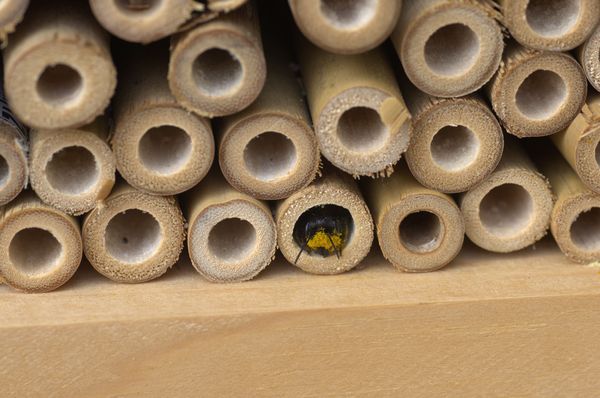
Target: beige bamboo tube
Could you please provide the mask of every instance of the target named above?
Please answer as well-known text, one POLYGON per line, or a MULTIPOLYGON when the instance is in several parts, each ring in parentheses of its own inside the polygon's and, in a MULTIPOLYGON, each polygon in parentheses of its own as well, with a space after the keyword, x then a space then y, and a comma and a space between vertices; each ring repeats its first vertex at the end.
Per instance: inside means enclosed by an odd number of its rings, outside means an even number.
POLYGON ((513 42, 507 48, 504 54, 504 64, 490 83, 489 92, 493 108, 508 132, 519 137, 546 136, 557 132, 567 127, 577 114, 585 102, 587 91, 587 83, 584 72, 576 60, 567 54, 554 52, 543 52, 527 49, 513 42))
POLYGON ((123 47, 123 66, 120 70, 121 81, 113 104, 115 123, 112 145, 118 171, 129 184, 136 188, 152 194, 169 195, 177 194, 189 189, 198 183, 206 174, 210 168, 214 157, 214 142, 210 122, 181 108, 170 92, 165 78, 167 71, 167 48, 160 44, 142 48, 130 46, 123 47))
POLYGON ((297 48, 309 105, 315 130, 323 156, 337 167, 353 175, 367 175, 390 174, 393 166, 407 149, 411 132, 410 115, 405 105, 393 72, 383 51, 379 48, 357 55, 340 55, 328 53, 318 48, 299 36, 297 48))
POLYGON ((0 40, 5 41, 8 34, 13 32, 16 26, 23 18, 29 4, 29 0, 5 0, 0 2, 0 40))
POLYGON ((168 75, 171 92, 185 108, 200 115, 211 117, 229 115, 238 112, 250 105, 259 95, 266 77, 266 63, 263 52, 258 16, 252 2, 237 10, 177 35, 173 39, 168 75))
POLYGON ((360 192, 356 183, 351 177, 327 164, 321 177, 305 188, 295 193, 288 198, 277 203, 275 210, 275 218, 277 226, 278 244, 281 252, 288 261, 306 272, 317 274, 338 274, 349 270, 357 266, 369 252, 373 239, 373 222, 368 208, 360 192), (335 219, 342 219, 348 229, 341 239, 341 245, 333 242, 338 249, 329 251, 328 255, 324 256, 318 252, 310 253, 305 249, 306 241, 312 236, 304 236, 302 241, 296 238, 304 233, 307 224, 316 225, 325 222, 330 225, 323 216, 335 219))
POLYGON ((591 85, 598 91, 600 91, 600 26, 598 26, 587 40, 577 50, 578 59, 583 68, 587 78, 591 85))
POLYGON ((54 129, 80 126, 91 122, 104 111, 114 91, 116 80, 116 72, 111 58, 108 35, 97 23, 84 2, 62 0, 52 2, 52 6, 48 7, 46 2, 38 1, 32 3, 25 19, 11 38, 4 52, 4 61, 5 69, 4 78, 6 95, 13 112, 28 126, 43 129, 54 129))
POLYGON ((383 42, 390 34, 394 28, 399 17, 402 4, 401 0, 295 0, 287 0, 297 26, 307 38, 317 46, 329 52, 341 54, 357 54, 373 49, 383 42))
POLYGON ((268 204, 236 190, 229 185, 219 172, 218 168, 214 168, 205 179, 193 189, 184 195, 183 199, 185 216, 188 221, 188 250, 191 262, 196 270, 208 280, 214 282, 240 282, 254 278, 272 261, 275 255, 277 239, 275 224, 268 204))
POLYGON ((401 271, 412 272, 425 272, 438 270, 452 261, 459 253, 463 243, 465 230, 462 214, 453 199, 448 195, 426 188, 414 179, 406 165, 402 165, 388 178, 364 180, 363 193, 374 218, 379 245, 385 258, 401 271))
POLYGON ((136 283, 152 280, 162 275, 177 261, 182 250, 185 238, 184 221, 180 208, 175 198, 171 196, 155 196, 136 190, 124 182, 120 182, 103 204, 90 212, 84 220, 82 229, 84 252, 91 265, 103 275, 117 282, 136 283))
POLYGON ((439 97, 457 97, 471 93, 482 87, 493 75, 499 67, 503 49, 503 37, 500 25, 496 20, 498 14, 488 2, 453 0, 431 0, 427 1, 405 0, 397 27, 391 35, 392 41, 408 77, 420 90, 439 97))
POLYGON ((61 286, 71 278, 79 266, 82 258, 82 242, 79 223, 76 219, 44 203, 31 191, 23 191, 16 199, 4 207, 0 209, 0 278, 2 282, 16 289, 28 292, 43 292, 53 290, 61 286))
POLYGON ((600 3, 596 0, 498 0, 502 11, 504 24, 509 30, 512 36, 523 45, 535 49, 542 50, 565 51, 570 50, 582 44, 592 32, 600 19, 600 3))
POLYGON ((0 206, 4 205, 14 199, 24 188, 27 184, 28 178, 28 162, 27 158, 28 144, 27 130, 14 116, 8 107, 0 89, 0 206))

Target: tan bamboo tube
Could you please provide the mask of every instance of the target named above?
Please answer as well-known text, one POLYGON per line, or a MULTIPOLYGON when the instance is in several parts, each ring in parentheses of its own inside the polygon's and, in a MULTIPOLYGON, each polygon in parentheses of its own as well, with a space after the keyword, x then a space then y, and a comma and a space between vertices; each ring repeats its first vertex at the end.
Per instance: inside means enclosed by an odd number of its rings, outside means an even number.
POLYGON ((577 50, 578 59, 583 68, 587 78, 591 85, 598 91, 600 91, 600 26, 598 26, 587 40, 577 50))
POLYGON ((410 115, 405 105, 393 72, 383 51, 379 48, 357 55, 338 55, 325 52, 298 36, 297 48, 309 105, 315 130, 322 154, 335 166, 353 175, 366 175, 389 174, 393 166, 407 149, 411 132, 410 115))
POLYGON ((277 226, 278 244, 281 252, 288 261, 306 272, 317 274, 337 274, 350 270, 359 264, 369 252, 373 239, 373 222, 368 208, 354 180, 349 176, 327 164, 321 177, 316 180, 309 186, 295 193, 288 198, 277 203, 275 210, 275 218, 277 226), (305 231, 307 221, 313 224, 318 224, 323 218, 319 216, 312 217, 316 210, 329 215, 341 215, 347 222, 348 231, 342 242, 342 247, 337 253, 331 252, 326 256, 316 253, 309 253, 302 247, 306 242, 300 242, 295 237, 295 233, 305 231))
POLYGON ((185 215, 188 222, 188 250, 191 262, 196 270, 208 280, 214 282, 240 282, 254 278, 272 261, 275 255, 277 239, 275 224, 268 204, 253 198, 232 188, 222 176, 216 167, 209 174, 206 179, 185 195, 183 200, 185 215))
POLYGON ((32 3, 25 19, 10 39, 4 53, 5 72, 4 77, 6 95, 13 112, 28 126, 42 129, 54 129, 80 126, 91 122, 104 111, 114 91, 116 80, 116 72, 111 58, 108 35, 97 23, 84 2, 62 0, 53 2, 50 8, 47 2, 39 1, 32 3))
POLYGON ((484 181, 459 197, 460 207, 464 217, 466 234, 473 243, 487 250, 495 252, 510 252, 522 249, 536 242, 545 235, 549 225, 553 202, 553 196, 547 180, 538 172, 516 138, 506 136, 505 147, 502 159, 496 170, 484 181))
POLYGON ((307 38, 317 46, 329 52, 341 54, 357 54, 373 49, 383 42, 390 34, 396 25, 402 5, 402 0, 296 0, 287 0, 297 26, 307 38))
POLYGON ((175 198, 171 196, 155 196, 134 189, 124 182, 120 182, 103 204, 90 212, 84 220, 82 229, 84 252, 91 265, 103 275, 117 282, 136 283, 152 280, 162 275, 177 261, 182 250, 185 238, 184 221, 180 208, 175 198))
POLYGON ((29 0, 4 0, 0 2, 0 39, 4 42, 6 39, 8 34, 13 32, 16 26, 22 19, 29 5, 29 0))
POLYGON ((490 83, 489 90, 491 101, 496 114, 509 133, 519 137, 546 136, 560 131, 569 125, 584 104, 587 92, 587 83, 584 72, 576 60, 567 54, 554 52, 542 52, 525 48, 512 41, 504 53, 504 63, 490 83))
POLYGON ((29 171, 27 158, 28 144, 27 129, 14 116, 8 106, 0 89, 0 206, 4 205, 14 199, 24 188, 27 184, 29 171))
POLYGON ((175 36, 172 41, 172 47, 169 65, 168 78, 171 91, 180 103, 187 109, 203 116, 213 117, 233 114, 249 106, 259 95, 266 77, 266 63, 263 52, 258 16, 253 3, 251 2, 237 10, 175 36))
POLYGON ((379 245, 385 258, 401 271, 412 272, 425 272, 438 270, 452 261, 459 253, 463 243, 465 230, 462 214, 453 199, 448 195, 426 188, 414 179, 406 165, 402 165, 390 177, 386 178, 364 180, 363 193, 374 218, 379 245))
POLYGON ((391 36, 392 41, 408 77, 420 90, 439 97, 458 97, 474 92, 483 86, 495 73, 500 63, 503 49, 503 38, 500 24, 496 21, 497 13, 488 2, 453 0, 432 0, 426 1, 406 0, 403 6, 399 22, 391 36))
POLYGON ((125 180, 134 187, 152 194, 169 195, 177 194, 189 189, 198 183, 206 174, 210 168, 214 157, 214 142, 210 122, 181 108, 169 90, 166 80, 168 52, 166 46, 160 44, 142 48, 130 46, 123 47, 123 66, 120 70, 121 79, 118 92, 113 104, 114 108, 115 127, 112 139, 112 147, 115 154, 117 168, 125 180))
POLYGON ((0 208, 0 280, 13 288, 27 292, 43 292, 53 290, 61 286, 71 278, 79 266, 82 258, 82 242, 79 223, 76 219, 42 202, 33 192, 28 190, 23 192, 13 201, 4 207, 0 208))
POLYGON ((523 45, 535 49, 542 50, 565 51, 570 50, 582 44, 592 32, 600 19, 600 3, 596 0, 498 0, 502 11, 504 24, 509 30, 512 36, 523 45))

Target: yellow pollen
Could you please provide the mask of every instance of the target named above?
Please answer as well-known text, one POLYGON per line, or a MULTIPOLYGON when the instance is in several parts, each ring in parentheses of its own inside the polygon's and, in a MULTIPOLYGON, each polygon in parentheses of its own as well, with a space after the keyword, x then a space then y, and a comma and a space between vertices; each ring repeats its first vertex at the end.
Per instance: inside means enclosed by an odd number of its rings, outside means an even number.
POLYGON ((336 250, 340 252, 343 241, 340 233, 336 232, 332 234, 328 234, 323 230, 319 230, 309 239, 307 243, 307 247, 313 251, 319 248, 325 249, 328 253, 333 254, 336 250))

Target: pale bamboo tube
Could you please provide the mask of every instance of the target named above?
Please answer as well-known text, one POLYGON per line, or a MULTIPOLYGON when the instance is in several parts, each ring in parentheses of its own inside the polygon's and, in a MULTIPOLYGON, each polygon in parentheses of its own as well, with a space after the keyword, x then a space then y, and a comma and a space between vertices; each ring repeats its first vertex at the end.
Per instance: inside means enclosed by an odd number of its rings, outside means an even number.
POLYGON ((218 168, 214 168, 205 179, 193 189, 185 194, 182 201, 186 218, 188 222, 188 250, 191 262, 196 270, 207 279, 213 282, 239 282, 252 279, 262 271, 273 259, 275 255, 277 239, 275 224, 268 204, 253 198, 232 188, 221 175, 218 168))
POLYGON ((14 199, 24 188, 27 184, 29 171, 27 155, 28 147, 28 136, 26 127, 21 124, 14 116, 6 103, 1 90, 0 91, 0 206, 4 205, 14 199))
POLYGON ((170 89, 179 102, 187 109, 203 116, 213 117, 233 114, 249 106, 259 95, 266 77, 266 69, 257 12, 252 2, 237 10, 175 36, 172 41, 172 47, 168 75, 170 89))
POLYGON ((315 130, 323 156, 337 167, 353 175, 374 175, 391 173, 393 166, 407 149, 411 132, 410 115, 405 105, 393 72, 383 51, 379 48, 357 55, 338 55, 325 52, 298 36, 297 48, 310 109, 315 130))
POLYGON ((306 272, 317 274, 338 274, 349 270, 355 267, 365 258, 369 251, 373 240, 373 222, 368 208, 355 182, 351 177, 327 164, 321 177, 316 180, 309 186, 295 193, 288 198, 277 203, 275 210, 275 218, 277 226, 278 244, 281 252, 288 261, 306 272), (294 229, 299 228, 303 231, 305 226, 299 219, 309 214, 311 210, 323 206, 348 214, 350 220, 349 233, 338 258, 337 255, 322 256, 318 253, 310 254, 305 251, 298 257, 300 251, 304 242, 297 242, 294 236, 294 229))
POLYGON ((567 127, 576 116, 585 102, 587 91, 587 82, 583 70, 574 58, 567 54, 554 52, 542 52, 525 48, 512 41, 505 51, 503 65, 490 83, 489 93, 493 108, 508 132, 519 137, 546 136, 557 132, 567 127))
POLYGON ((454 200, 448 195, 426 188, 414 179, 406 165, 402 165, 388 178, 365 180, 362 186, 365 197, 374 218, 379 245, 385 258, 401 271, 412 272, 425 272, 438 270, 452 261, 459 253, 464 240, 465 227, 462 215, 454 200))
POLYGON ((152 280, 162 275, 177 261, 182 250, 185 238, 184 220, 176 199, 171 196, 155 196, 136 190, 125 183, 120 181, 104 203, 90 212, 84 220, 82 230, 85 255, 93 267, 103 275, 117 282, 136 283, 152 280))
POLYGON ((371 50, 383 42, 390 34, 394 28, 399 17, 402 4, 402 0, 288 0, 296 25, 309 40, 319 47, 330 52, 341 54, 355 54, 371 50))
POLYGON ((497 13, 488 2, 453 0, 405 0, 399 22, 391 37, 393 43, 407 75, 414 85, 423 91, 438 97, 457 97, 471 93, 482 87, 493 75, 499 67, 503 49, 503 38, 500 24, 496 21, 497 13))
POLYGON ((522 249, 536 242, 545 235, 549 225, 553 202, 553 196, 547 181, 537 170, 517 140, 511 137, 506 137, 504 154, 496 170, 484 181, 459 197, 460 207, 464 217, 466 234, 473 243, 487 250, 497 252, 510 252, 522 249))
POLYGON ((588 80, 597 91, 600 91, 600 26, 598 26, 587 40, 577 50, 578 59, 583 68, 588 80))
POLYGON ((80 126, 91 122, 104 111, 110 100, 116 84, 116 72, 111 58, 108 34, 97 24, 84 1, 52 1, 50 8, 47 2, 39 1, 32 3, 25 19, 10 39, 4 53, 5 72, 4 77, 6 96, 14 112, 23 122, 31 127, 43 129, 54 129, 80 126))
POLYGON ((497 0, 502 10, 504 24, 509 30, 512 36, 523 45, 535 49, 542 50, 565 51, 570 50, 582 44, 592 32, 600 19, 600 3, 596 0, 497 0))
POLYGON ((14 288, 27 292, 43 292, 53 290, 61 286, 71 278, 79 266, 82 258, 82 242, 79 222, 74 218, 40 201, 32 191, 23 191, 16 199, 4 207, 0 208, 0 278, 2 282, 14 288))
POLYGON ((13 32, 16 26, 22 19, 29 5, 29 0, 4 0, 0 2, 0 40, 5 41, 8 34, 13 32))
POLYGON ((169 90, 165 77, 167 72, 167 48, 160 44, 142 48, 130 46, 123 47, 123 67, 120 71, 121 78, 118 92, 113 104, 114 108, 115 127, 112 139, 112 147, 115 154, 117 169, 129 184, 136 188, 152 194, 169 195, 180 193, 196 185, 206 174, 210 168, 214 157, 214 142, 210 122, 181 108, 169 90))

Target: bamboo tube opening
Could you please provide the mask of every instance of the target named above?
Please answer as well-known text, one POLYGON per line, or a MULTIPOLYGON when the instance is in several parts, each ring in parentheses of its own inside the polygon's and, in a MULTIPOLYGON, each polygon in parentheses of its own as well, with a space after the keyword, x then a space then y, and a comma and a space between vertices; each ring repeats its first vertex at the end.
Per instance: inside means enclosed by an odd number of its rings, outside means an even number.
POLYGON ((526 7, 526 20, 532 30, 541 36, 551 38, 559 37, 571 31, 576 25, 579 18, 581 7, 581 0, 529 0, 526 7))
POLYGON ((8 183, 10 174, 10 169, 7 161, 4 157, 0 155, 0 188, 4 187, 4 185, 8 183))
POLYGON ((16 269, 20 272, 30 275, 42 275, 50 271, 59 264, 59 260, 63 251, 62 246, 55 236, 49 231, 39 228, 25 228, 16 233, 11 240, 8 249, 10 260, 16 269))
POLYGON ((465 168, 469 166, 475 161, 479 154, 480 150, 480 144, 478 138, 469 128, 460 125, 456 126, 448 125, 439 130, 433 137, 430 147, 432 158, 437 165, 449 171, 457 171, 465 168))
POLYGON ((489 191, 483 198, 480 203, 479 210, 479 216, 482 224, 490 233, 503 238, 509 237, 521 234, 524 230, 528 228, 534 216, 534 207, 533 200, 530 193, 522 186, 517 184, 507 183, 498 186, 489 191))
POLYGON ((52 154, 50 160, 45 166, 46 179, 51 186, 62 193, 70 195, 76 195, 86 192, 92 188, 97 184, 100 174, 96 160, 93 154, 86 148, 79 146, 64 147, 52 154))
POLYGON ((388 129, 382 121, 380 114, 374 109, 359 106, 350 108, 345 111, 338 120, 337 135, 339 139, 344 146, 352 151, 359 152, 366 152, 382 148, 389 138, 390 134, 388 129))
POLYGON ((544 120, 556 114, 562 106, 568 97, 567 88, 562 77, 554 72, 547 70, 536 70, 528 76, 518 87, 515 97, 517 107, 522 114, 531 119, 538 120, 544 120))
POLYGON ((239 88, 242 82, 244 74, 242 65, 237 57, 231 52, 227 50, 219 48, 210 48, 197 56, 193 63, 193 70, 194 80, 199 89, 204 92, 206 96, 216 96, 233 95, 239 88))
POLYGON ((410 251, 416 253, 429 253, 435 251, 440 245, 444 238, 444 226, 437 215, 428 211, 418 211, 409 214, 401 220, 399 227, 399 231, 400 241, 405 248, 410 251))
POLYGON ((570 226, 570 235, 572 243, 581 250, 587 252, 596 252, 600 250, 600 207, 592 207, 592 208, 579 214, 570 226))
POLYGON ((118 214, 117 214, 109 221, 105 230, 105 245, 109 254, 116 259, 125 263, 133 264, 140 263, 152 257, 159 248, 162 240, 162 233, 160 225, 152 214, 136 209, 130 209, 118 214))
POLYGON ((248 171, 253 177, 266 182, 275 180, 290 174, 297 164, 297 154, 295 144, 286 136, 276 132, 266 132, 256 136, 250 140, 244 149, 244 163, 248 171))
POLYGON ((162 4, 164 0, 114 0, 116 7, 121 11, 129 14, 136 15, 149 14, 155 12, 162 4))
POLYGON ((81 74, 75 69, 65 64, 48 65, 38 78, 36 87, 40 98, 50 105, 56 107, 65 107, 78 99, 83 89, 83 80, 81 74))
POLYGON ((357 29, 372 21, 377 11, 377 1, 373 0, 320 0, 320 10, 323 16, 333 25, 341 29, 357 29))
POLYGON ((178 127, 166 125, 151 128, 143 135, 138 144, 138 153, 141 161, 145 167, 159 174, 167 175, 179 172, 188 162, 192 152, 192 141, 188 133, 184 130, 178 127))
POLYGON ((442 27, 435 31, 427 40, 424 48, 426 64, 435 72, 444 76, 459 76, 471 69, 478 60, 480 52, 479 36, 468 26, 460 23, 454 23, 442 27))
POLYGON ((221 261, 228 263, 236 263, 242 261, 254 251, 257 243, 256 230, 250 222, 239 218, 227 218, 220 221, 211 228, 208 237, 208 247, 211 253, 221 261))

